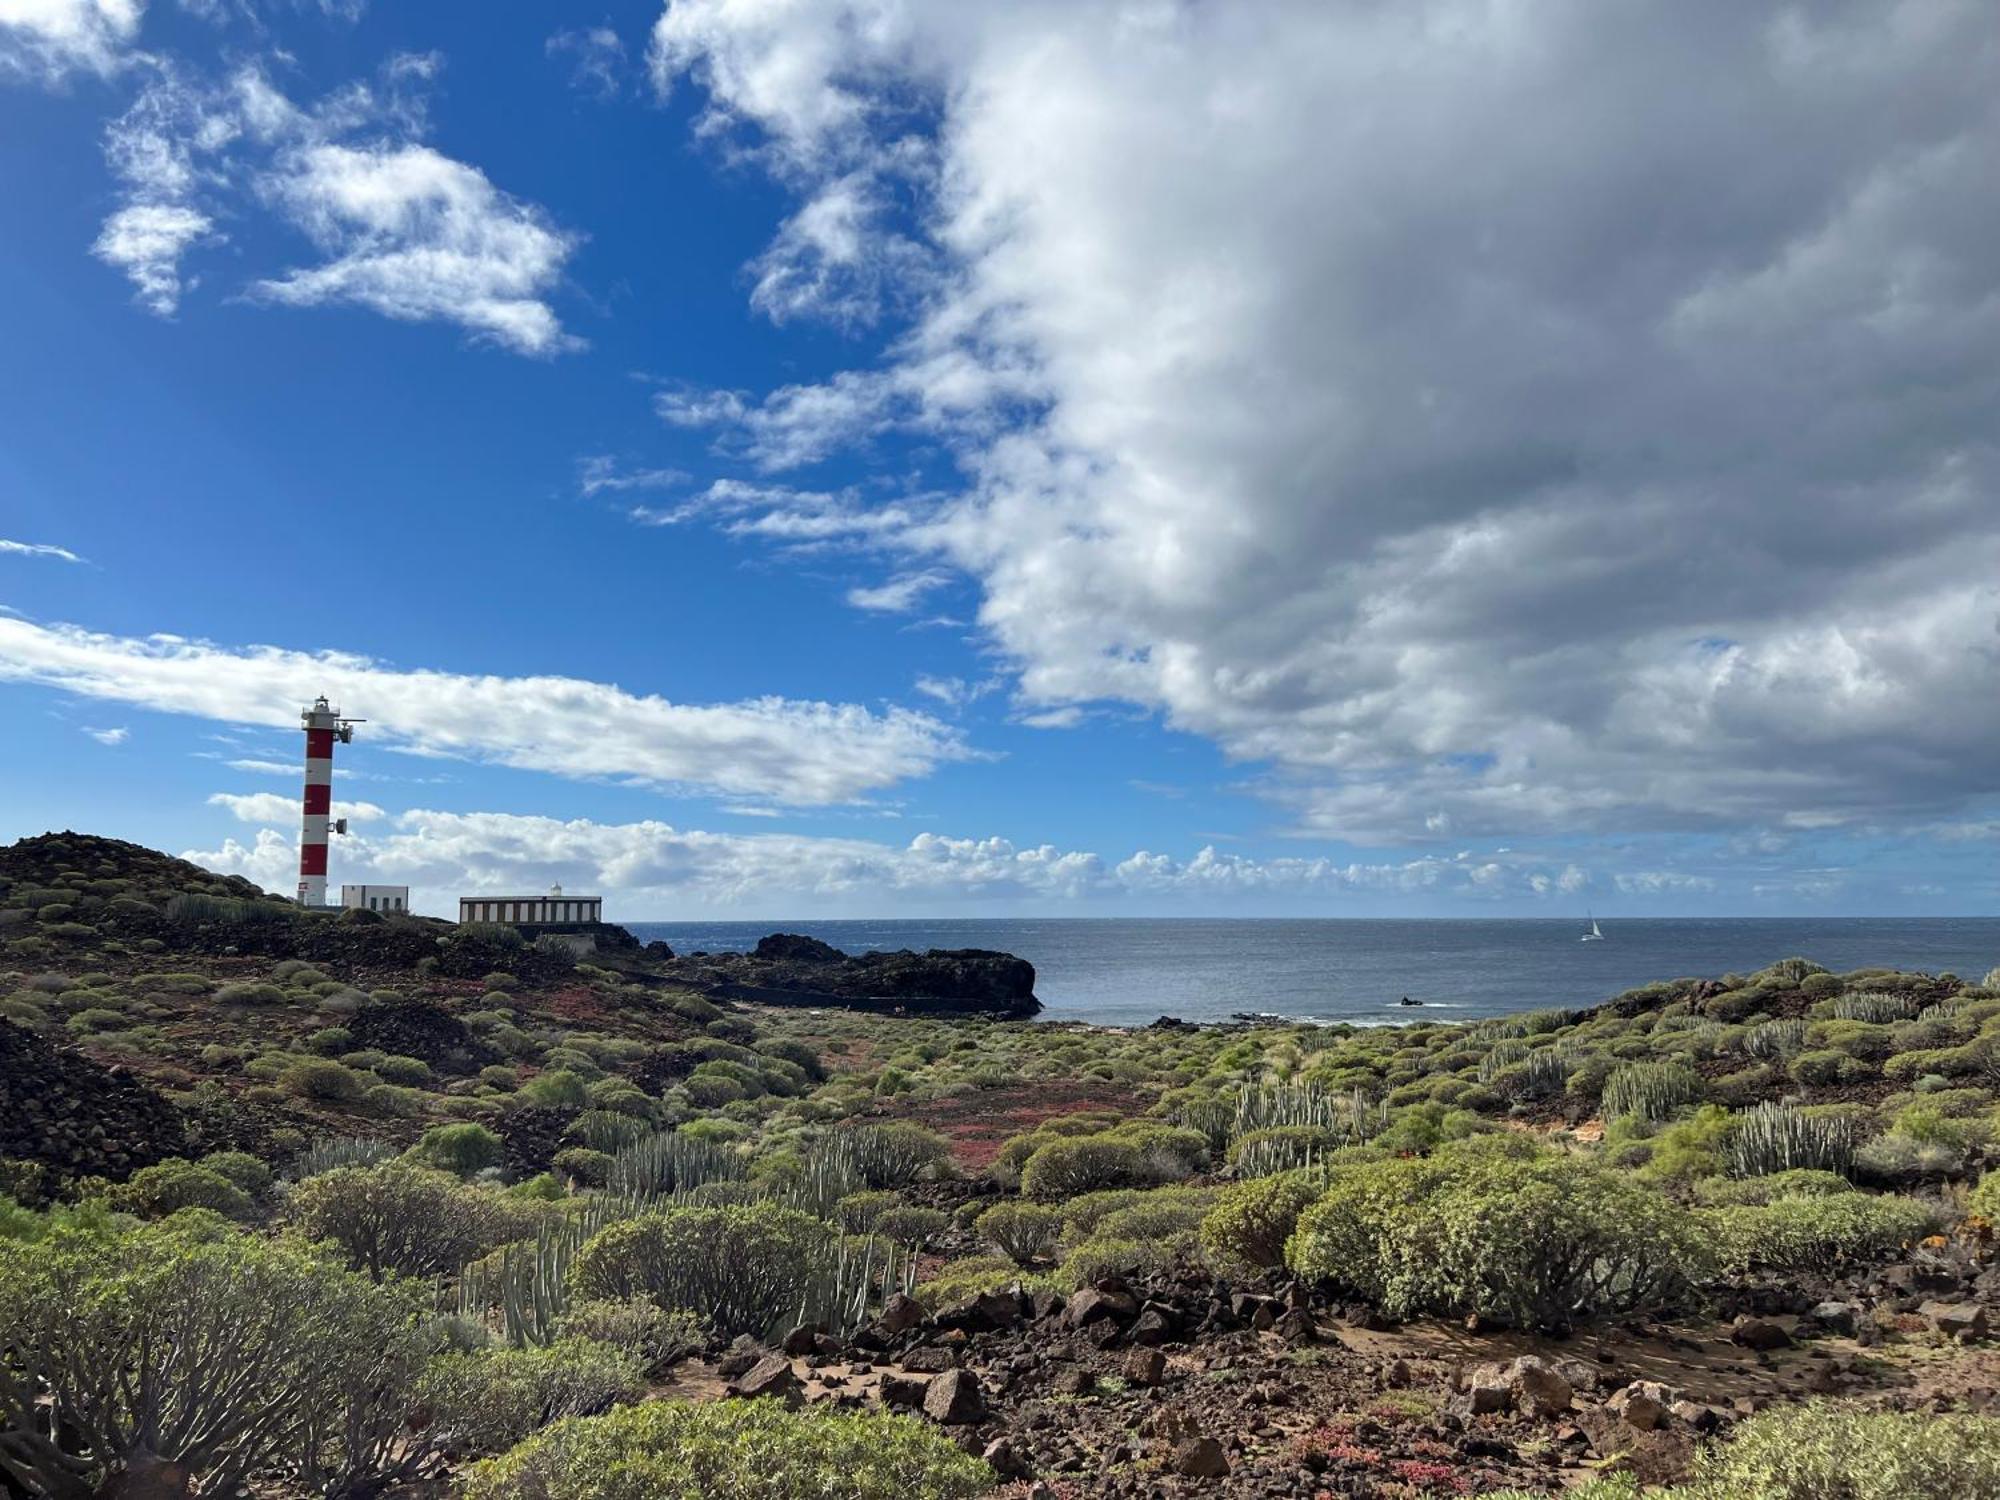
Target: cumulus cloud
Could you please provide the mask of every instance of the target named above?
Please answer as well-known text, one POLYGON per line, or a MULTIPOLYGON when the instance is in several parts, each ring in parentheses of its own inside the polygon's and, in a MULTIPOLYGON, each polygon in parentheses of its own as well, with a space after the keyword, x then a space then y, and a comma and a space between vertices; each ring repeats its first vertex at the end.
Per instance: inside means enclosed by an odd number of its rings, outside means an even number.
POLYGON ((296 728, 297 704, 321 691, 370 721, 370 739, 417 754, 485 762, 573 777, 621 778, 662 787, 695 787, 793 805, 837 804, 927 773, 941 763, 970 754, 957 731, 920 712, 767 697, 713 705, 688 705, 576 678, 475 676, 396 667, 340 651, 305 652, 266 646, 229 647, 171 636, 121 637, 0 617, 0 680, 39 684, 86 697, 237 724, 296 728))
POLYGON ((1140 704, 1270 771, 1260 784, 1306 834, 1373 840, 1938 817, 2000 787, 2000 452, 1990 421, 2000 382, 2000 100, 1986 3, 1601 5, 1581 0, 1524 8, 1445 0, 1395 6, 1116 4, 672 0, 654 30, 657 80, 702 91, 705 134, 756 154, 798 201, 768 256, 783 290, 815 275, 796 217, 900 171, 914 134, 936 159, 915 216, 824 213, 838 262, 890 264, 914 221, 940 264, 923 301, 868 366, 773 392, 678 393, 659 402, 667 421, 715 428, 722 450, 773 473, 906 428, 944 438, 968 474, 964 496, 883 538, 979 580, 982 624, 1015 667, 1024 702, 1056 716, 1106 698, 1140 704))
POLYGON ((424 94, 441 66, 435 54, 399 54, 386 61, 374 82, 350 85, 306 106, 295 103, 256 65, 241 67, 217 84, 202 84, 167 64, 106 133, 106 158, 124 185, 124 203, 107 218, 92 253, 129 276, 141 305, 165 317, 177 310, 185 287, 181 265, 193 248, 220 237, 216 216, 253 200, 273 207, 320 249, 321 262, 253 280, 249 291, 256 300, 294 306, 352 303, 400 320, 453 322, 481 341, 524 355, 550 355, 579 347, 548 302, 579 239, 556 226, 542 209, 503 192, 476 167, 445 155, 421 139, 427 128, 424 94))
POLYGON ((131 63, 144 9, 143 0, 0 0, 0 79, 10 75, 54 84, 79 71, 108 77, 131 63))
POLYGON ((267 185, 274 196, 329 256, 324 263, 256 283, 255 292, 271 300, 301 307, 351 301, 404 321, 450 321, 518 354, 552 354, 582 346, 565 332, 545 297, 577 241, 554 228, 541 210, 497 190, 480 170, 420 144, 378 144, 361 147, 323 143, 299 152, 267 185))
MULTIPOLYGON (((301 799, 276 793, 261 792, 244 794, 216 793, 207 798, 208 805, 223 807, 241 822, 262 824, 296 822, 301 814, 301 799)), ((379 805, 363 801, 336 801, 331 804, 331 816, 357 823, 378 820, 387 815, 379 805)))
MULTIPOLYGON (((1483 899, 1536 893, 1533 862, 1465 854, 1377 864, 1289 858, 1258 860, 1204 848, 1186 859, 1143 850, 1115 863, 1094 852, 924 832, 905 843, 781 833, 715 833, 654 821, 614 824, 500 813, 415 810, 396 815, 388 832, 355 835, 338 846, 343 878, 412 885, 422 909, 449 911, 457 894, 479 890, 540 889, 554 882, 607 895, 616 914, 631 919, 690 910, 908 910, 922 906, 1058 905, 1078 901, 1212 909, 1232 904, 1430 893, 1483 899)), ((264 829, 248 845, 235 839, 183 856, 218 871, 244 875, 272 889, 286 889, 296 868, 295 842, 275 829, 264 829)), ((232 807, 258 800, 219 797, 210 800, 232 807)))
POLYGON ((15 540, 0 538, 0 555, 10 555, 30 557, 45 557, 75 564, 81 563, 85 560, 78 554, 66 548, 49 544, 26 543, 15 540))

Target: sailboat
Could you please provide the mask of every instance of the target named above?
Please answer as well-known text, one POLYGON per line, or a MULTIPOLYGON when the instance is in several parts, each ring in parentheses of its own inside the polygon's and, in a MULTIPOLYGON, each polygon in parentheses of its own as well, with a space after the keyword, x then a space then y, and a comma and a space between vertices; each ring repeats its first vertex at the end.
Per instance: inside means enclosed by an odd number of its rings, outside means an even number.
POLYGON ((1584 942, 1601 941, 1605 940, 1604 934, 1592 915, 1590 921, 1590 931, 1580 936, 1579 941, 1584 942))

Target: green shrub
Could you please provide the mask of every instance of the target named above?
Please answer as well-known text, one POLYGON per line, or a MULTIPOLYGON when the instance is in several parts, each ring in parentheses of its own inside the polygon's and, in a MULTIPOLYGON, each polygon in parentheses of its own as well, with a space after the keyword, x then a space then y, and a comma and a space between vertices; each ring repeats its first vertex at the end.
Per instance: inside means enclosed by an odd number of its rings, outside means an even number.
POLYGON ((280 1086, 287 1092, 297 1097, 333 1102, 351 1102, 360 1099, 364 1091, 363 1079, 340 1063, 329 1059, 309 1059, 292 1063, 285 1067, 279 1077, 280 1086))
POLYGON ((283 1005, 287 998, 284 991, 276 985, 258 982, 242 982, 226 985, 217 990, 213 998, 219 1003, 249 1005, 283 1005))
POLYGON ((1865 1061, 1838 1050, 1825 1049, 1803 1052, 1793 1059, 1788 1070, 1794 1081, 1811 1086, 1831 1086, 1870 1076, 1872 1070, 1865 1061))
POLYGON ((257 1156, 243 1151, 219 1151, 210 1153, 200 1159, 199 1165, 224 1176, 253 1197, 267 1191, 273 1179, 273 1173, 269 1165, 257 1156))
POLYGON ((1853 1166, 1856 1132, 1852 1122, 1838 1115, 1805 1113, 1787 1105, 1767 1102, 1740 1117, 1726 1146, 1733 1174, 1746 1177, 1806 1169, 1846 1174, 1853 1166))
POLYGON ((1706 1206, 1762 1205, 1786 1197, 1821 1197, 1855 1191, 1853 1184, 1836 1173, 1807 1169, 1792 1169, 1767 1176, 1703 1181, 1695 1185, 1695 1199, 1706 1206))
POLYGON ((1678 1500, 1945 1500, 2000 1494, 2000 1417, 1856 1411, 1816 1403, 1773 1408, 1740 1424, 1728 1441, 1706 1449, 1698 1458, 1690 1485, 1674 1492, 1678 1500))
POLYGON ((1301 1216, 1286 1259, 1298 1274, 1328 1281, 1378 1304, 1392 1316, 1473 1316, 1509 1326, 1562 1330, 1589 1318, 1681 1305, 1712 1270, 1712 1252, 1690 1216, 1659 1193, 1605 1168, 1554 1154, 1522 1156, 1460 1149, 1425 1161, 1369 1163, 1336 1173, 1328 1192, 1301 1216))
POLYGON ((1677 1062, 1644 1062, 1629 1064, 1613 1072, 1606 1081, 1601 1099, 1602 1112, 1608 1117, 1632 1114, 1648 1120, 1668 1120, 1678 1109, 1702 1099, 1705 1087, 1700 1074, 1677 1062))
POLYGON ((411 1152, 412 1158, 422 1164, 464 1176, 498 1165, 504 1160, 504 1142, 495 1132, 477 1123, 466 1123, 434 1126, 425 1133, 411 1152))
POLYGON ((1932 1232, 1936 1214, 1925 1206, 1907 1199, 1851 1192, 1828 1196, 1779 1198, 1766 1205, 1725 1208, 1704 1212, 1699 1218, 1716 1243, 1725 1268, 1735 1272, 1757 1267, 1778 1271, 1831 1275, 1847 1266, 1874 1262, 1932 1232))
POLYGON ((202 1495, 235 1494, 255 1473, 316 1493, 364 1493, 397 1474, 411 1382, 429 1346, 420 1326, 421 1288, 377 1288, 304 1246, 237 1233, 199 1213, 129 1230, 79 1219, 59 1224, 35 1242, 0 1240, 0 1349, 7 1350, 6 1378, 0 1378, 0 1455, 31 1491, 57 1499, 118 1491, 127 1463, 136 1493, 169 1492, 154 1462, 182 1468, 202 1495), (63 1445, 48 1439, 49 1409, 62 1414, 63 1445))
POLYGON ((1029 1157, 1021 1173, 1021 1190, 1026 1196, 1044 1200, 1059 1200, 1096 1190, 1150 1184, 1160 1179, 1138 1146, 1099 1135, 1070 1139, 1058 1139, 1039 1146, 1029 1157))
POLYGON ((594 1187, 606 1186, 616 1168, 616 1159, 609 1154, 586 1147, 571 1147, 556 1152, 551 1161, 551 1169, 562 1178, 594 1187))
POLYGON ((407 1087, 421 1087, 432 1082, 434 1075, 429 1065, 419 1058, 389 1054, 374 1064, 373 1071, 387 1083, 407 1087))
POLYGON ((1009 1258, 999 1255, 962 1257, 945 1262, 930 1278, 915 1287, 914 1296, 926 1307, 935 1310, 983 1292, 1003 1290, 1017 1284, 1027 1287, 1049 1287, 1055 1284, 1051 1277, 1026 1274, 1009 1258))
POLYGON ((557 1069, 540 1074, 521 1087, 518 1092, 520 1097, 533 1104, 547 1106, 582 1107, 587 1101, 587 1081, 577 1073, 566 1070, 557 1069))
POLYGON ((1109 1276, 1148 1277, 1164 1275, 1172 1271, 1180 1259, 1181 1246, 1155 1240, 1143 1240, 1099 1234, 1072 1248, 1054 1274, 1056 1283, 1065 1290, 1073 1290, 1109 1276))
POLYGON ((614 1405, 638 1399, 645 1389, 645 1364, 631 1352, 603 1343, 561 1338, 544 1348, 494 1349, 440 1356, 426 1370, 418 1386, 418 1404, 431 1413, 432 1436, 458 1455, 498 1455, 554 1421, 603 1413, 614 1405))
POLYGON ((1201 1222, 1199 1236, 1202 1249, 1219 1268, 1239 1272, 1271 1269, 1283 1265, 1285 1246, 1294 1231, 1299 1217, 1325 1190, 1325 1178, 1294 1171, 1225 1187, 1201 1222))
POLYGON ((287 1203, 287 1219, 304 1238, 331 1241, 345 1251, 350 1264, 379 1279, 392 1272, 416 1277, 452 1273, 496 1246, 532 1233, 536 1217, 533 1207, 492 1190, 470 1186, 445 1173, 401 1160, 370 1166, 338 1167, 300 1181, 287 1203))
POLYGON ((1003 1201, 985 1209, 973 1223, 974 1230, 1017 1264, 1028 1264, 1045 1258, 1053 1252, 1062 1232, 1064 1215, 1056 1209, 1025 1201, 1003 1201))
POLYGON ((921 1248, 930 1246, 950 1225, 950 1215, 942 1211, 920 1206, 899 1206, 885 1210, 876 1217, 872 1229, 873 1233, 897 1244, 921 1248))
POLYGON ((896 1188, 946 1171, 950 1160, 950 1143, 944 1136, 909 1121, 895 1121, 846 1128, 837 1134, 851 1149, 854 1162, 868 1188, 896 1188))
POLYGON ((691 1311, 720 1334, 765 1336, 787 1318, 796 1318, 818 1274, 832 1236, 826 1225, 806 1214, 768 1204, 741 1207, 676 1207, 613 1224, 593 1236, 578 1252, 571 1275, 572 1294, 584 1298, 649 1298, 664 1308, 691 1311))
POLYGON ((1979 1217, 1991 1225, 2000 1224, 2000 1169, 1984 1173, 1968 1198, 1967 1205, 1969 1212, 1979 1217))
POLYGON ((136 1172, 115 1194, 119 1206, 147 1218, 163 1217, 187 1208, 207 1209, 229 1218, 242 1219, 250 1217, 254 1209, 249 1195, 226 1175, 183 1158, 170 1158, 136 1172))
POLYGON ((833 1221, 845 1232, 855 1234, 868 1232, 882 1213, 904 1205, 904 1201, 898 1193, 885 1189, 871 1189, 849 1194, 839 1199, 834 1206, 833 1221))
POLYGON ((796 1413, 773 1401, 696 1404, 656 1401, 599 1416, 561 1422, 525 1442, 502 1458, 480 1464, 465 1478, 463 1500, 709 1500, 721 1494, 736 1500, 913 1500, 959 1500, 984 1494, 994 1483, 990 1468, 962 1452, 942 1431, 910 1418, 818 1406, 796 1413))
POLYGON ((684 1308, 669 1311, 648 1300, 637 1298, 624 1300, 590 1299, 574 1302, 558 1319, 555 1330, 561 1339, 588 1341, 612 1346, 631 1353, 647 1371, 659 1370, 700 1349, 708 1336, 704 1323, 684 1308))

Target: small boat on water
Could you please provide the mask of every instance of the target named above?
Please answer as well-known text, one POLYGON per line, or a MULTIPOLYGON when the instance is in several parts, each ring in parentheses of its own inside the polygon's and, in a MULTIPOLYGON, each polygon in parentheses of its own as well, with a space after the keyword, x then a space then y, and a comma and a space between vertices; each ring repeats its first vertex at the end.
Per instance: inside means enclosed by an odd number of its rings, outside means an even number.
POLYGON ((1590 919, 1590 931, 1580 936, 1579 941, 1584 942, 1602 941, 1606 939, 1593 915, 1590 919))

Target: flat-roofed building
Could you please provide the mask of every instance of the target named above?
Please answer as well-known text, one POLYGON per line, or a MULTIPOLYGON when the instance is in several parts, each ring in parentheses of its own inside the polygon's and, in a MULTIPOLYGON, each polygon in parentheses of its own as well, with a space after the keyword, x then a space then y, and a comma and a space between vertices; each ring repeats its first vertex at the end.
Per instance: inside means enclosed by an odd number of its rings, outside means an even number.
POLYGON ((567 895, 557 886, 544 896, 462 896, 459 902, 460 923, 487 922, 521 926, 552 927, 601 924, 602 898, 567 895))
POLYGON ((355 908, 383 912, 407 913, 409 905, 409 887, 402 886, 342 884, 340 906, 347 908, 355 908))

